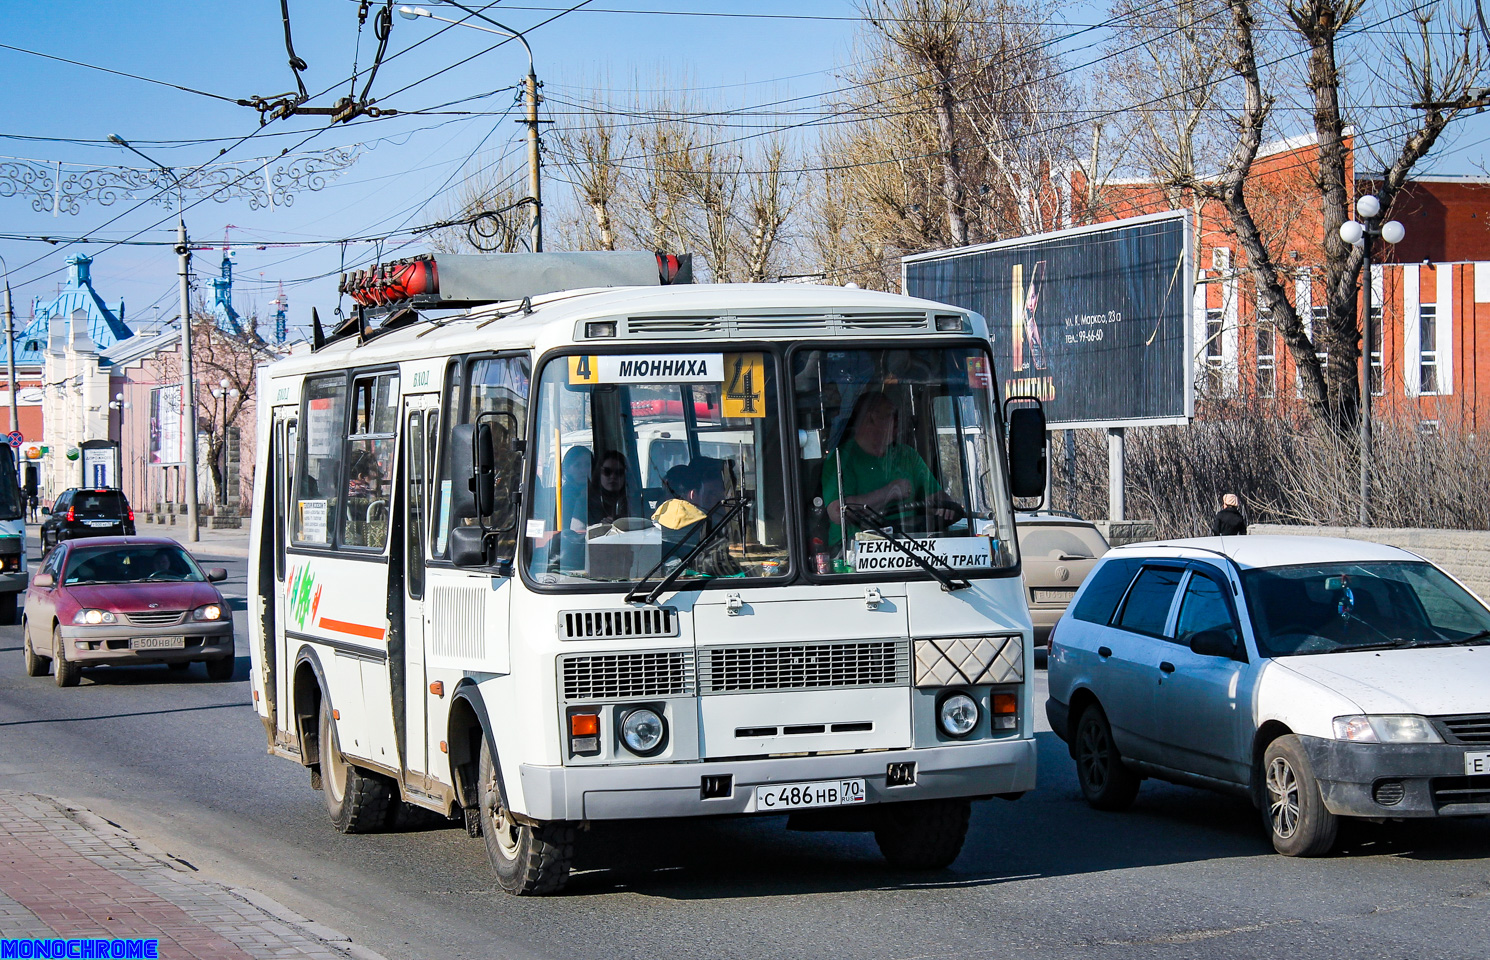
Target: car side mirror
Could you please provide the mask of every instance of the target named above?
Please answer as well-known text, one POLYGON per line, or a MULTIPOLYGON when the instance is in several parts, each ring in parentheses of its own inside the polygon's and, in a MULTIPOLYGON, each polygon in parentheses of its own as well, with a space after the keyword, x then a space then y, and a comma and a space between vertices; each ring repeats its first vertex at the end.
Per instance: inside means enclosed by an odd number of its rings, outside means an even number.
POLYGON ((55 582, 54 576, 50 573, 38 573, 33 577, 32 584, 37 587, 49 588, 53 586, 55 582))
POLYGON ((1230 632, 1217 629, 1199 631, 1190 637, 1190 648, 1196 655, 1231 658, 1235 657, 1237 650, 1237 640, 1230 632))
POLYGON ((1047 476, 1046 451, 1047 444, 1045 416, 1041 404, 1035 398, 1010 398, 1010 404, 1018 400, 1027 402, 1031 405, 1006 410, 1008 429, 1010 488, 1012 496, 1020 498, 1044 498, 1047 476))
POLYGON ((50 507, 44 506, 40 508, 40 513, 44 515, 50 515, 51 511, 50 507))
POLYGON ((227 579, 227 570, 224 568, 217 567, 206 570, 206 579, 210 582, 220 582, 227 579))

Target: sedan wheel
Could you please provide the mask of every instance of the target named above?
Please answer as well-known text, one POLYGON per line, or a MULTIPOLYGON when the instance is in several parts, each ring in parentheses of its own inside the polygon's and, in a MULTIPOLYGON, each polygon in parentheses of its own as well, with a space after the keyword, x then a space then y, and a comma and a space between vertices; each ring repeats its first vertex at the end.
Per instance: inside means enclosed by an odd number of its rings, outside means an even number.
POLYGON ((1288 856, 1320 856, 1329 853, 1337 838, 1339 819, 1326 808, 1311 766, 1298 737, 1290 735, 1275 739, 1267 748, 1263 762, 1265 797, 1264 817, 1276 852, 1288 856))
POLYGON ((79 684, 81 677, 81 667, 78 662, 68 659, 65 639, 61 635, 60 628, 54 628, 53 637, 53 651, 55 655, 55 681, 58 687, 74 687, 79 684))
POLYGON ((1083 794, 1089 805, 1096 809, 1114 811, 1125 809, 1134 801, 1141 781, 1124 763, 1113 740, 1110 726, 1101 708, 1094 703, 1083 712, 1076 731, 1074 749, 1078 780, 1083 794))
POLYGON ((50 669, 51 663, 51 658, 41 656, 36 653, 32 643, 27 625, 23 622, 22 632, 26 674, 30 677, 41 677, 46 676, 50 669))

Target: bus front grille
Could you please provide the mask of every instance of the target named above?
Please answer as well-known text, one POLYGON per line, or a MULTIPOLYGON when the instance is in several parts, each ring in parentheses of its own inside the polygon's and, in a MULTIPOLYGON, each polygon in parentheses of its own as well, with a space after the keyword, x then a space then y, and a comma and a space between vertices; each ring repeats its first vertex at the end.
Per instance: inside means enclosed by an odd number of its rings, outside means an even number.
POLYGON ((678 635, 678 622, 676 611, 670 608, 645 607, 633 609, 565 611, 560 614, 559 627, 561 638, 566 640, 585 639, 642 638, 672 637, 678 635))
POLYGON ((563 697, 566 702, 615 700, 693 695, 695 688, 694 661, 690 651, 665 651, 645 653, 627 653, 565 656, 560 659, 560 671, 563 697))
POLYGON ((906 640, 880 640, 827 642, 784 645, 702 648, 698 650, 698 670, 701 693, 718 694, 828 688, 845 688, 907 685, 910 679, 909 646, 906 640))

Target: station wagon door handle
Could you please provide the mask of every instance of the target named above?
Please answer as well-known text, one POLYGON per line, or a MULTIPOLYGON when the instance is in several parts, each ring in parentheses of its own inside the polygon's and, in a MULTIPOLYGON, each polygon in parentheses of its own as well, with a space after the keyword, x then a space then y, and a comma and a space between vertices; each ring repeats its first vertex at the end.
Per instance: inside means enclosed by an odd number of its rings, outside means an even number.
POLYGON ((1099 647, 1097 651, 1100 657, 1105 658, 1111 657, 1112 651, 1110 648, 1104 645, 1099 647))
POLYGON ((1158 668, 1165 673, 1172 673, 1176 670, 1175 665, 1167 661, 1161 661, 1158 668))

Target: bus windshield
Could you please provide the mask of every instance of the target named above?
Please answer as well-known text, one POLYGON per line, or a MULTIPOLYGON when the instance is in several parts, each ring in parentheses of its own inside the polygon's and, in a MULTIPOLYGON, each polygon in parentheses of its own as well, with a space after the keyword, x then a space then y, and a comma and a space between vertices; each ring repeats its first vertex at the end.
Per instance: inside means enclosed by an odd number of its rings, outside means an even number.
POLYGON ((792 382, 798 429, 799 475, 812 570, 821 575, 898 571, 917 572, 924 568, 908 551, 937 566, 969 573, 1007 568, 1017 561, 1011 509, 1005 485, 991 360, 983 346, 964 345, 910 348, 806 349, 792 354, 792 382))
POLYGON ((549 361, 540 375, 534 448, 535 478, 524 535, 525 559, 530 576, 540 584, 634 583, 651 574, 657 579, 678 570, 681 581, 786 577, 789 564, 776 362, 768 353, 678 353, 565 356, 549 361))

